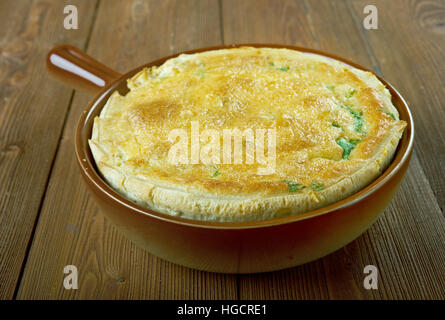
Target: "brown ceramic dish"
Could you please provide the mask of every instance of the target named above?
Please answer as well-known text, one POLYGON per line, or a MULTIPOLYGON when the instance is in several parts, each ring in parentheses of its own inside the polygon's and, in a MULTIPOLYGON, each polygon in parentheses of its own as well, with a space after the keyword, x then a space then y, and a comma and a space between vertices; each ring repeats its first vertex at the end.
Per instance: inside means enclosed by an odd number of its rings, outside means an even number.
MULTIPOLYGON (((392 162, 379 178, 362 190, 343 200, 320 209, 295 216, 252 222, 211 222, 190 220, 158 213, 139 206, 123 197, 106 184, 98 172, 88 145, 94 119, 100 112, 111 93, 116 90, 123 94, 127 93, 126 80, 143 68, 158 65, 179 54, 163 58, 139 67, 123 75, 116 72, 99 63, 74 47, 63 45, 55 48, 48 53, 47 64, 48 70, 63 81, 88 90, 97 93, 80 117, 76 132, 75 143, 77 158, 83 176, 104 214, 131 240, 153 254, 170 261, 193 268, 208 271, 230 273, 250 273, 272 271, 299 265, 324 256, 346 245, 365 231, 373 223, 388 204, 398 188, 407 169, 412 152, 414 134, 413 119, 407 104, 401 95, 387 82, 379 78, 392 93, 393 103, 398 110, 401 119, 408 123, 392 162)), ((291 46, 263 44, 242 44, 257 47, 286 48, 313 53, 332 58, 362 70, 368 70, 345 59, 315 50, 291 46)), ((205 48, 189 51, 184 53, 195 53, 209 50, 241 46, 242 45, 205 48)))

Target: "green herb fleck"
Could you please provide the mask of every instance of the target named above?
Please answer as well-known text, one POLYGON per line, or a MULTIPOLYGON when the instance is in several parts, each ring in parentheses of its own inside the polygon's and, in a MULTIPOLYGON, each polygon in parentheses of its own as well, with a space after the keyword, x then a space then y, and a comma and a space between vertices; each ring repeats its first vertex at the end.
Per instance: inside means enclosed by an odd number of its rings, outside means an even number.
POLYGON ((347 98, 351 98, 356 92, 356 91, 357 90, 354 89, 350 90, 350 91, 346 93, 345 97, 347 98))
POLYGON ((390 112, 384 109, 380 109, 380 111, 391 117, 393 120, 397 120, 396 119, 393 113, 390 112))
POLYGON ((277 69, 277 70, 286 71, 290 70, 289 69, 289 67, 280 67, 278 68, 277 69))
POLYGON ((354 129, 355 131, 360 133, 362 132, 363 122, 363 113, 361 110, 357 111, 354 110, 348 106, 341 105, 340 107, 346 110, 353 116, 354 120, 354 129))
POLYGON ((355 112, 354 111, 353 109, 348 106, 344 105, 340 105, 339 107, 346 110, 351 113, 355 112))
POLYGON ((327 87, 326 85, 327 89, 331 90, 331 91, 335 89, 335 85, 327 85, 327 87))
POLYGON ((337 144, 341 146, 343 149, 343 159, 349 159, 349 156, 351 152, 356 146, 360 141, 361 140, 347 140, 347 139, 343 137, 337 140, 336 139, 337 144))
POLYGON ((298 183, 293 181, 284 180, 281 182, 285 182, 288 186, 289 192, 294 192, 299 191, 305 188, 306 187, 298 183))
POLYGON ((214 178, 215 178, 221 174, 221 172, 220 172, 218 167, 214 166, 213 165, 214 170, 215 170, 211 177, 214 178))
POLYGON ((354 130, 357 132, 362 132, 363 123, 363 119, 362 115, 363 115, 362 111, 355 111, 351 114, 353 114, 354 120, 354 130))
POLYGON ((324 189, 324 184, 322 182, 316 181, 312 181, 312 185, 311 183, 310 189, 317 191, 320 191, 324 189))
POLYGON ((337 128, 341 128, 342 127, 338 124, 334 122, 333 124, 332 122, 332 126, 333 126, 337 128))

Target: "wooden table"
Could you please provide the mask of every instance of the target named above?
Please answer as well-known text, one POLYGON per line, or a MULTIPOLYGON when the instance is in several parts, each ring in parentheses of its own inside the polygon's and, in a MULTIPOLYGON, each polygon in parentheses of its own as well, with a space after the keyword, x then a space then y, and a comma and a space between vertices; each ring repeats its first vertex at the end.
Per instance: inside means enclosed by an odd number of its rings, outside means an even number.
POLYGON ((370 1, 378 8, 378 30, 368 30, 363 27, 364 9, 369 0, 345 1, 208 0, 98 1, 0 1, 0 299, 41 299, 320 299, 445 299, 445 2, 440 0, 396 1, 370 1), (399 192, 381 217, 366 233, 344 248, 322 259, 299 267, 267 274, 237 275, 215 274, 191 270, 159 259, 131 244, 104 218, 87 192, 75 160, 73 138, 76 121, 91 96, 63 85, 49 77, 45 70, 44 60, 47 52, 56 44, 67 43, 77 46, 120 73, 152 60, 184 50, 213 45, 250 42, 277 43, 317 48, 345 57, 370 68, 393 84, 406 98, 414 114, 416 126, 415 150, 409 170, 399 192), (364 266, 370 264, 377 266, 379 273, 378 290, 367 290, 363 288, 364 266), (66 290, 63 286, 65 265, 77 265, 79 274, 79 290, 66 290), (63 9, 66 4, 75 4, 78 10, 79 30, 65 30, 63 9))

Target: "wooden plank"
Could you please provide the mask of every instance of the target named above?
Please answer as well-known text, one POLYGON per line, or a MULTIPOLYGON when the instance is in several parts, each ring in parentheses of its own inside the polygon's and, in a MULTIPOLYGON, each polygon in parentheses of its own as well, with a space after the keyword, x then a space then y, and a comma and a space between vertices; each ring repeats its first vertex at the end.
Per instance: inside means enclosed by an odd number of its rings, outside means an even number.
MULTIPOLYGON (((159 259, 136 247, 123 237, 99 212, 84 186, 75 159, 73 144, 74 129, 78 118, 91 96, 76 92, 61 143, 33 243, 18 294, 18 299, 44 298, 161 299, 237 298, 236 276, 200 272, 181 267, 159 259), (63 267, 71 263, 79 268, 79 290, 65 290, 63 286, 63 267)), ((217 1, 165 1, 101 1, 88 53, 121 72, 174 52, 205 46, 216 45, 221 42, 217 1)))
MULTIPOLYGON (((361 237, 346 247, 320 260, 303 266, 274 273, 240 276, 240 298, 266 299, 301 298, 367 299, 380 298, 443 298, 445 290, 443 279, 444 223, 442 215, 428 181, 415 154, 401 189, 385 212, 373 226, 361 237), (369 264, 375 264, 381 272, 379 290, 369 291, 363 288, 363 267, 369 264)), ((370 68, 379 73, 379 61, 375 57, 360 28, 363 15, 352 15, 349 2, 315 1, 233 1, 223 1, 223 17, 224 39, 226 43, 247 42, 274 42, 319 48, 350 59, 370 68)), ((388 38, 399 37, 394 31, 388 38)), ((387 59, 382 53, 380 59, 387 59)), ((404 21, 404 25, 411 21, 404 21)))
POLYGON ((45 71, 45 56, 50 47, 59 42, 69 41, 81 48, 85 45, 90 26, 95 5, 94 1, 80 2, 76 5, 81 15, 78 20, 82 27, 77 30, 64 30, 63 25, 63 8, 70 1, 0 1, 0 8, 0 182, 0 258, 0 299, 9 299, 13 297, 15 288, 18 281, 27 250, 28 243, 32 237, 33 228, 43 196, 53 160, 55 155, 64 121, 73 91, 55 82, 49 81, 45 71))

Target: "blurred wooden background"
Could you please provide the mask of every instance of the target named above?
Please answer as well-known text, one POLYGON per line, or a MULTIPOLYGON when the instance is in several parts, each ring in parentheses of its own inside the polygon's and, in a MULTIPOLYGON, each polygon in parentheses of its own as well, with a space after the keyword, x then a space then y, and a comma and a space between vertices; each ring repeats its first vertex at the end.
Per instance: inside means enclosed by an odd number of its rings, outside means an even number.
POLYGON ((322 0, 253 0, 51 1, 0 1, 0 299, 35 299, 205 299, 445 299, 445 0, 338 1, 322 0), (415 151, 410 168, 400 190, 388 208, 371 229, 346 247, 322 259, 302 266, 273 273, 249 275, 223 275, 191 270, 159 259, 136 247, 124 238, 100 213, 85 188, 75 161, 73 136, 76 122, 91 96, 63 85, 49 77, 45 70, 45 55, 54 45, 64 43, 75 45, 117 71, 124 72, 146 62, 181 51, 212 45, 251 42, 291 44, 321 49, 349 59, 370 68, 393 84, 407 100, 414 114, 416 125, 415 151), (79 290, 66 290, 63 286, 63 267, 72 264, 79 268, 79 290), (379 290, 365 290, 363 268, 370 263, 379 268, 379 290), (63 9, 66 4, 76 4, 79 16, 79 30, 65 30, 63 9), (363 29, 364 7, 373 3, 378 9, 378 30, 363 29))

